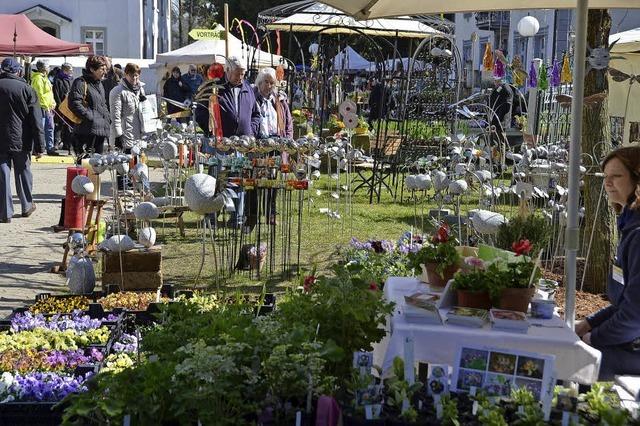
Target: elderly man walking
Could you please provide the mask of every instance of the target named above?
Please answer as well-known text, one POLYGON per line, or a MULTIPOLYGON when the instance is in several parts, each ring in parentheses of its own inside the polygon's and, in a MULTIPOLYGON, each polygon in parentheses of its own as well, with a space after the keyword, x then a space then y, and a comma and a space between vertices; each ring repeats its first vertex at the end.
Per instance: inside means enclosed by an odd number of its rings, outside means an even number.
MULTIPOLYGON (((245 65, 236 57, 228 57, 225 68, 225 80, 218 92, 218 101, 220 109, 223 136, 227 137, 234 136, 258 136, 260 127, 260 111, 257 105, 253 89, 244 78, 245 72, 245 65)), ((244 222, 244 193, 240 187, 238 197, 235 201, 236 212, 232 216, 230 226, 241 228, 244 222)))
POLYGON ((13 215, 13 206, 10 171, 13 165, 14 170, 16 191, 20 201, 23 217, 29 217, 37 207, 32 200, 32 190, 33 180, 30 168, 30 161, 32 150, 38 159, 41 155, 45 148, 42 126, 42 114, 37 95, 20 75, 22 69, 19 63, 13 58, 5 58, 0 66, 0 223, 10 223, 13 215))
POLYGON ((36 62, 36 71, 32 76, 32 86, 35 90, 38 97, 40 106, 42 110, 43 124, 46 146, 47 155, 55 156, 59 155, 56 150, 54 144, 54 115, 53 111, 56 106, 52 84, 48 77, 48 65, 43 61, 36 62))

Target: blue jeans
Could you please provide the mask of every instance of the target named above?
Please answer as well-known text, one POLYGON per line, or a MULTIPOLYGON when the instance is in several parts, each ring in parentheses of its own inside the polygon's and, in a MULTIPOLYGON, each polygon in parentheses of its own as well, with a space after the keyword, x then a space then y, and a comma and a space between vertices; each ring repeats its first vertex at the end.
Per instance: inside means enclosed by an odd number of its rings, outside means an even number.
POLYGON ((54 130, 55 128, 53 111, 49 111, 45 109, 42 109, 43 121, 43 127, 45 139, 46 149, 47 152, 55 150, 54 141, 54 130))

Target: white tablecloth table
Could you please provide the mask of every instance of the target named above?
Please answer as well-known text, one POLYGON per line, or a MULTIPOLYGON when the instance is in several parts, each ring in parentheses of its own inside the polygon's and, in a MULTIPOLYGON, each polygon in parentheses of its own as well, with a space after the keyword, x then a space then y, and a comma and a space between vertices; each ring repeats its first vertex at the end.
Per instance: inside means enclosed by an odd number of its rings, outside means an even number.
MULTIPOLYGON (((491 329, 491 324, 486 324, 482 329, 444 324, 426 324, 408 323, 402 312, 404 302, 403 295, 429 288, 414 278, 390 277, 385 285, 384 292, 385 298, 396 303, 394 311, 387 324, 387 337, 375 347, 374 359, 386 372, 391 368, 393 359, 397 356, 403 356, 405 338, 412 337, 414 341, 414 356, 416 361, 453 365, 458 348, 465 344, 470 344, 555 355, 557 379, 589 384, 597 381, 601 355, 599 351, 583 343, 572 330, 565 325, 553 327, 530 326, 527 334, 505 332, 491 329)), ((444 319, 448 309, 444 309, 440 311, 444 319)))

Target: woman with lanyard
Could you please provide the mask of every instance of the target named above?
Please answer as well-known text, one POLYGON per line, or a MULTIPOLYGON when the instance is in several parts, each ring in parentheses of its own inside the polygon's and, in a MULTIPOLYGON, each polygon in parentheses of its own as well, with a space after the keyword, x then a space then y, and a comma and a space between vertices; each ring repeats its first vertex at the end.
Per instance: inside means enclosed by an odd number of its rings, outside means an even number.
MULTIPOLYGON (((258 74, 255 81, 254 92, 261 116, 259 138, 277 137, 288 138, 293 138, 293 124, 286 94, 278 91, 276 72, 274 68, 263 68, 258 74)), ((276 225, 276 189, 270 189, 267 193, 266 212, 270 225, 276 225)), ((254 207, 256 204, 253 199, 250 203, 250 214, 256 215, 256 210, 254 207)), ((282 151, 282 161, 287 163, 287 153, 282 151)), ((275 178, 275 174, 273 173, 269 178, 275 178)))
POLYGON ((618 220, 619 242, 614 263, 608 284, 608 295, 611 305, 595 313, 576 324, 575 331, 582 340, 602 352, 602 358, 599 376, 599 380, 612 380, 615 375, 640 375, 640 187, 640 146, 630 146, 614 150, 603 160, 602 167, 604 172, 605 188, 610 204, 619 214, 618 220))

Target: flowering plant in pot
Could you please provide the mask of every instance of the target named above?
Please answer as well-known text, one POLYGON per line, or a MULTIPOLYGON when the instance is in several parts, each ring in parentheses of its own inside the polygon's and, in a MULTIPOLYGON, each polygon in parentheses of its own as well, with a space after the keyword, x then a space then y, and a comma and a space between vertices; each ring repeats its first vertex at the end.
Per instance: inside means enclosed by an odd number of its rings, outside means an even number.
POLYGON ((415 253, 409 253, 409 259, 411 266, 415 269, 422 268, 422 280, 430 283, 431 285, 443 287, 453 276, 459 268, 460 256, 456 248, 457 244, 457 240, 452 236, 450 227, 446 223, 442 223, 432 237, 430 242, 424 244, 420 250, 415 253))
POLYGON ((493 283, 489 290, 491 294, 492 298, 499 308, 513 310, 523 312, 527 312, 529 303, 535 292, 535 287, 533 283, 537 281, 541 276, 541 272, 538 266, 538 259, 534 260, 530 255, 533 250, 533 246, 526 238, 512 243, 512 249, 519 261, 509 261, 499 260, 491 264, 488 268, 494 277, 492 281, 493 283))
POLYGON ((489 309, 491 306, 491 300, 489 290, 492 281, 492 277, 487 270, 485 262, 481 259, 474 257, 466 257, 463 262, 461 270, 455 274, 452 289, 456 291, 458 306, 482 309, 489 309))

